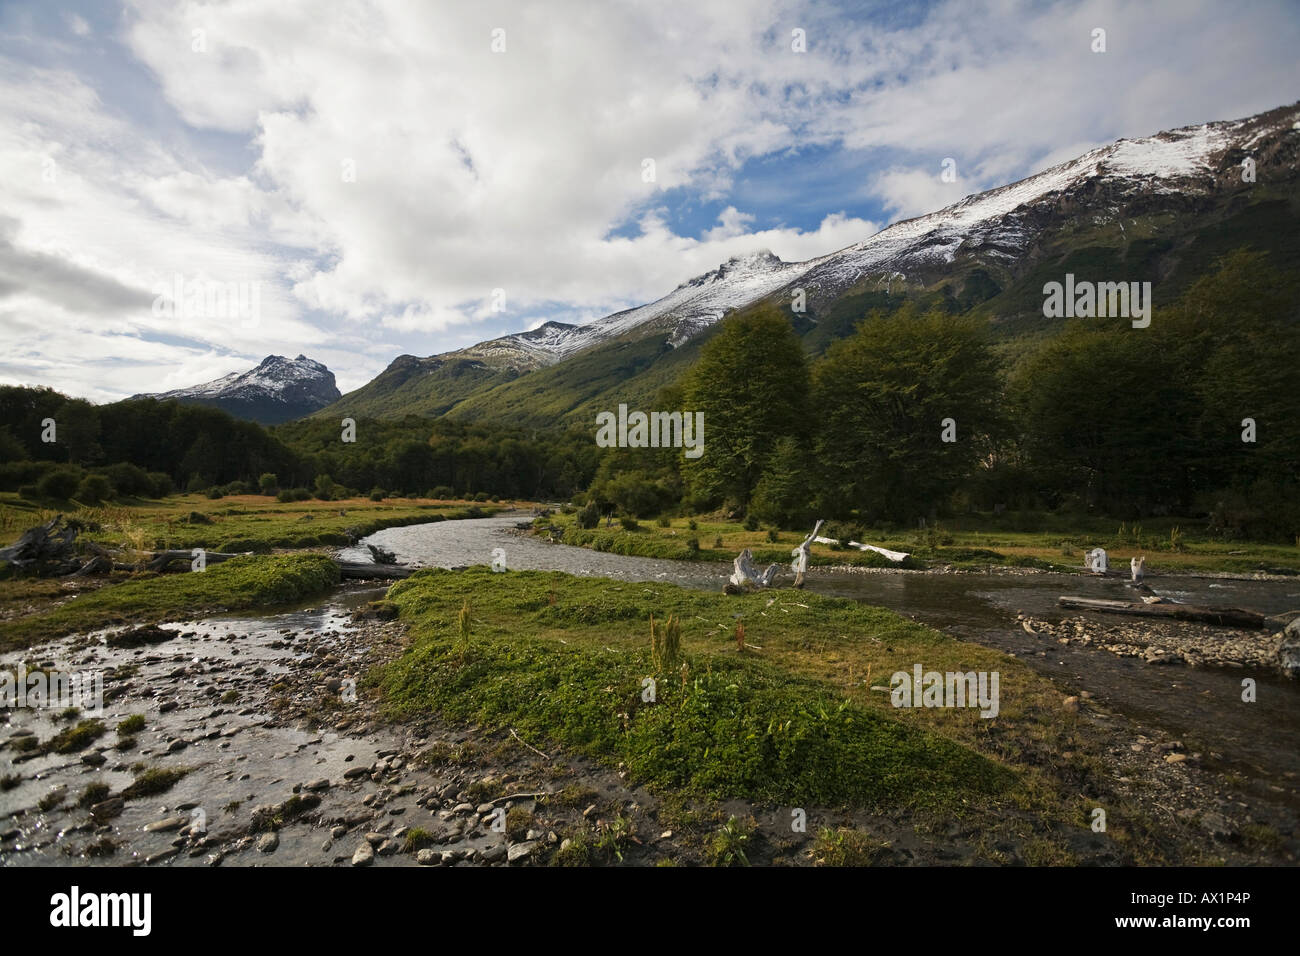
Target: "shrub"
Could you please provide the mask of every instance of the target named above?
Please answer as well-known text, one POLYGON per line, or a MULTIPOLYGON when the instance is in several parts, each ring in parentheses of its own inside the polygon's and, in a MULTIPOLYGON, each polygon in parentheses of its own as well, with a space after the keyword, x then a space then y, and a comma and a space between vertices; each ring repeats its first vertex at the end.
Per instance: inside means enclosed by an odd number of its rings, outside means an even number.
POLYGON ((272 495, 276 493, 278 489, 278 478, 276 474, 267 472, 260 475, 258 485, 262 493, 266 495, 272 495))
POLYGON ((214 500, 221 499, 225 496, 219 488, 215 487, 208 488, 206 492, 206 498, 214 500))
POLYGON ((76 496, 78 501, 90 504, 98 504, 111 498, 113 494, 113 487, 106 476, 98 474, 91 474, 84 477, 78 486, 76 496))
POLYGON ((384 500, 386 496, 385 491, 381 488, 376 487, 371 490, 369 494, 369 499, 376 502, 384 500))
POLYGON ((339 488, 329 474, 321 474, 316 477, 314 485, 314 494, 316 498, 326 501, 332 500, 339 488))
POLYGON ((698 538, 692 537, 686 542, 687 550, 691 557, 698 556, 700 549, 700 543, 698 538))
POLYGON ((657 526, 663 528, 667 528, 671 526, 671 522, 667 515, 661 515, 656 522, 657 526))
POLYGON ((754 532, 758 530, 759 526, 759 520, 757 516, 753 514, 749 514, 746 518, 743 525, 746 531, 754 532))
POLYGON ((696 519, 692 518, 688 520, 688 526, 689 530, 694 531, 698 530, 698 524, 696 519))
POLYGON ((490 499, 486 492, 478 492, 473 496, 472 500, 476 502, 486 502, 490 499))
POLYGON ((722 538, 719 534, 715 539, 713 546, 715 550, 716 549, 720 550, 724 548, 724 543, 722 538))
POLYGON ((777 543, 779 540, 779 536, 776 529, 768 529, 767 534, 767 540, 771 543, 777 543))
POLYGON ((47 461, 34 462, 26 461, 11 461, 0 465, 0 490, 12 490, 19 489, 21 485, 29 484, 33 486, 42 476, 55 467, 55 463, 47 461))
POLYGON ((32 484, 23 485, 18 489, 18 493, 23 499, 34 500, 40 498, 40 492, 36 484, 32 484))
POLYGON ((72 498, 78 490, 81 480, 80 468, 64 467, 50 471, 37 482, 37 489, 40 496, 46 498, 64 500, 72 498))
POLYGON ((639 526, 637 519, 629 515, 624 515, 620 517, 620 523, 623 529, 630 532, 638 530, 639 526))
POLYGON ((154 485, 151 477, 144 469, 127 462, 119 462, 102 469, 102 473, 112 486, 116 496, 130 496, 147 497, 153 495, 154 485))
POLYGON ((455 489, 445 485, 437 486, 428 493, 427 497, 438 499, 452 499, 456 497, 455 489))
POLYGON ((600 518, 600 508, 594 500, 587 504, 578 512, 577 521, 579 527, 585 530, 595 529, 598 526, 600 518))
POLYGON ((150 472, 148 476, 151 486, 150 494, 155 498, 165 498, 175 494, 175 485, 170 475, 162 472, 150 472))

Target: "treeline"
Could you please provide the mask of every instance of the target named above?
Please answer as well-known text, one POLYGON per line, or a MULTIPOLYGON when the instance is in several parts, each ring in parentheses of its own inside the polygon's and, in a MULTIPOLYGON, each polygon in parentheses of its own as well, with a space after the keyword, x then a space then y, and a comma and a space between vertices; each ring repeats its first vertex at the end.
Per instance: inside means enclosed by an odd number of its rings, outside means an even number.
POLYGON ((100 406, 47 389, 0 386, 0 490, 16 491, 35 499, 92 503, 124 497, 159 498, 179 491, 205 492, 213 496, 235 493, 279 494, 283 499, 330 498, 366 494, 376 497, 473 497, 568 498, 589 485, 600 457, 588 433, 524 433, 509 428, 409 418, 398 421, 358 420, 345 430, 341 422, 306 420, 268 429, 214 409, 146 398, 100 406))
POLYGON ((266 428, 209 408, 145 399, 98 406, 42 388, 0 387, 0 488, 36 498, 93 502, 116 497, 158 497, 180 490, 220 494, 257 491, 289 499, 353 495, 575 499, 589 523, 612 512, 634 517, 724 510, 757 522, 802 529, 816 516, 847 522, 906 525, 972 510, 1051 511, 1131 519, 1154 515, 1204 516, 1211 528, 1227 535, 1294 541, 1300 534, 1300 393, 1293 385, 1300 359, 1300 295, 1295 277, 1279 273, 1261 255, 1241 252, 1228 257, 1141 330, 1124 319, 1080 319, 1060 328, 1046 318, 1042 340, 994 344, 984 320, 939 297, 868 315, 814 360, 782 310, 760 307, 726 319, 683 381, 659 391, 652 408, 705 413, 704 453, 696 460, 673 448, 598 448, 594 427, 530 432, 502 425, 422 419, 340 421, 312 419, 266 428))
POLYGON ((671 507, 696 512, 719 508, 776 526, 805 527, 815 516, 853 522, 906 524, 972 510, 1048 510, 1129 518, 1153 515, 1203 515, 1222 534, 1293 541, 1300 532, 1300 394, 1293 384, 1300 361, 1300 302, 1295 279, 1270 268, 1262 255, 1239 252, 1223 260, 1173 305, 1157 311, 1149 328, 1134 329, 1127 319, 1079 319, 1036 344, 993 345, 985 320, 940 309, 923 313, 913 304, 889 313, 874 312, 814 362, 780 309, 763 307, 727 319, 676 392, 666 391, 655 406, 705 412, 705 452, 697 461, 664 450, 624 449, 603 460, 589 493, 599 508, 645 516, 671 507))
POLYGON ((324 475, 348 487, 364 491, 377 490, 443 498, 485 495, 523 499, 568 498, 588 486, 600 459, 591 434, 585 430, 524 432, 502 426, 411 417, 395 420, 356 419, 354 428, 348 429, 341 420, 307 419, 275 427, 274 435, 312 463, 317 475, 324 475))

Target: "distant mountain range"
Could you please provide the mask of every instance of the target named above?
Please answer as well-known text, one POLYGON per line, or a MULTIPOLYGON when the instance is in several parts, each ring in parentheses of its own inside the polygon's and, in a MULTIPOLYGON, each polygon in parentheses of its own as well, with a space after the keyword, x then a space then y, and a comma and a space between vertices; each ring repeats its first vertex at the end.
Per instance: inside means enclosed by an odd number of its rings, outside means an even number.
POLYGON ((201 385, 155 394, 142 394, 131 397, 177 401, 219 408, 236 417, 256 421, 263 424, 275 424, 306 416, 321 409, 341 397, 333 373, 324 365, 300 355, 291 361, 280 355, 270 355, 254 368, 244 373, 234 373, 201 385))
MULTIPOLYGON (((1047 335, 1056 329, 1042 315, 1042 286, 1070 272, 1080 279, 1153 282, 1156 306, 1173 299, 1223 254, 1245 245, 1268 252, 1277 268, 1300 268, 1300 103, 1243 119, 1182 128, 1141 139, 1117 141, 1013 184, 971 196, 935 213, 896 223, 859 243, 806 262, 784 262, 767 250, 733 258, 654 302, 582 325, 555 322, 432 357, 399 356, 375 380, 339 398, 327 369, 309 362, 328 378, 329 389, 312 390, 305 415, 394 417, 408 414, 501 420, 531 427, 593 420, 594 411, 651 400, 657 388, 678 379, 724 314, 767 301, 789 308, 797 289, 805 293, 807 312, 791 312, 792 321, 814 355, 848 333, 870 309, 897 305, 901 294, 988 316, 1004 339, 1047 335), (1254 162, 1253 176, 1244 174, 1247 159, 1254 162), (331 389, 336 400, 319 401, 331 389)), ((215 403, 245 377, 232 376, 207 385, 162 396, 215 403)), ((262 415, 281 406, 267 394, 262 415)))

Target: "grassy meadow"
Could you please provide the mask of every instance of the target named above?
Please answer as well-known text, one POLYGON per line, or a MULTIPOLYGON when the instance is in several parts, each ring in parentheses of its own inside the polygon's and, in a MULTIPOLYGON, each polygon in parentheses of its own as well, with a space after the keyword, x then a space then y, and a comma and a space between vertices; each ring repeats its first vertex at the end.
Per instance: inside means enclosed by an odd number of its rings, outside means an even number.
MULTIPOLYGON (((809 566, 846 566, 921 569, 945 566, 969 569, 1012 567, 1065 571, 1082 570, 1085 553, 1095 547, 1106 548, 1112 568, 1126 568, 1131 557, 1145 556, 1148 575, 1162 572, 1255 573, 1263 572, 1300 574, 1300 546, 1225 539, 1213 535, 1194 519, 1161 518, 1132 523, 1093 518, 1073 518, 1037 514, 969 515, 923 529, 901 530, 894 527, 855 528, 847 538, 911 555, 900 565, 874 553, 832 545, 814 544, 809 566)), ((563 543, 614 553, 666 559, 732 561, 743 548, 752 548, 756 564, 787 563, 807 533, 764 528, 749 530, 741 523, 716 516, 680 517, 638 522, 630 531, 616 519, 608 527, 604 518, 595 529, 581 529, 575 513, 558 513, 536 521, 537 528, 559 527, 563 543)), ((833 523, 823 528, 821 536, 836 537, 844 526, 833 523)))
POLYGON ((461 573, 428 568, 393 586, 388 597, 410 628, 412 642, 404 655, 371 676, 393 718, 441 717, 491 728, 514 728, 527 740, 556 742, 621 770, 656 792, 717 800, 742 796, 786 806, 822 805, 919 815, 918 820, 981 819, 990 834, 1036 835, 1043 862, 1073 863, 1069 842, 1086 829, 1089 810, 1103 797, 1112 809, 1109 835, 1137 860, 1155 862, 1170 850, 1139 811, 1112 789, 1103 742, 1078 716, 1062 708, 1063 693, 1014 657, 957 640, 885 610, 789 589, 731 597, 663 584, 637 584, 532 570, 499 575, 477 566, 461 573), (918 663, 928 671, 997 671, 1000 675, 1000 713, 987 720, 974 708, 894 708, 886 691, 892 673, 918 663), (671 617, 681 628, 678 647, 651 646, 651 618, 661 638, 671 617), (647 700, 647 677, 655 681, 653 700, 647 700))

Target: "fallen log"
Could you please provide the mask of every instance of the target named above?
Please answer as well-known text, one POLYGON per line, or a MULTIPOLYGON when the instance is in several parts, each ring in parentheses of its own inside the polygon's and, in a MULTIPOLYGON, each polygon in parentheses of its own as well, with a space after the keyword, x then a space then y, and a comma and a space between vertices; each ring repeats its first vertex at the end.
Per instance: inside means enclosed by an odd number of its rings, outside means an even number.
POLYGON ((394 579, 403 579, 409 576, 413 569, 401 565, 358 562, 352 562, 337 560, 335 562, 339 568, 341 576, 346 579, 369 579, 373 578, 394 579))
MULTIPOLYGON (((363 562, 354 562, 334 559, 342 577, 350 579, 399 579, 408 577, 412 569, 400 565, 363 562)), ((146 566, 148 570, 165 571, 173 564, 179 561, 192 562, 193 556, 191 551, 179 550, 169 550, 155 553, 146 566)), ((243 555, 235 553, 226 553, 207 551, 204 556, 207 564, 220 563, 243 555)))
MULTIPOLYGON (((194 560, 193 550, 167 550, 154 553, 146 564, 146 570, 162 572, 167 570, 171 564, 181 560, 190 563, 194 560)), ((207 564, 220 563, 242 555, 238 553, 226 553, 210 551, 205 551, 204 558, 207 564)))
MULTIPOLYGON (((850 540, 847 546, 862 551, 871 551, 879 554, 896 563, 902 562, 909 557, 909 553, 899 552, 850 540)), ((814 542, 832 545, 841 544, 838 539, 821 536, 816 536, 814 542)))
POLYGON ((1209 607, 1171 603, 1150 604, 1073 596, 1060 596, 1057 602, 1062 608, 1134 616, 1194 621, 1227 627, 1262 628, 1266 626, 1266 616, 1253 611, 1224 607, 1209 607))

